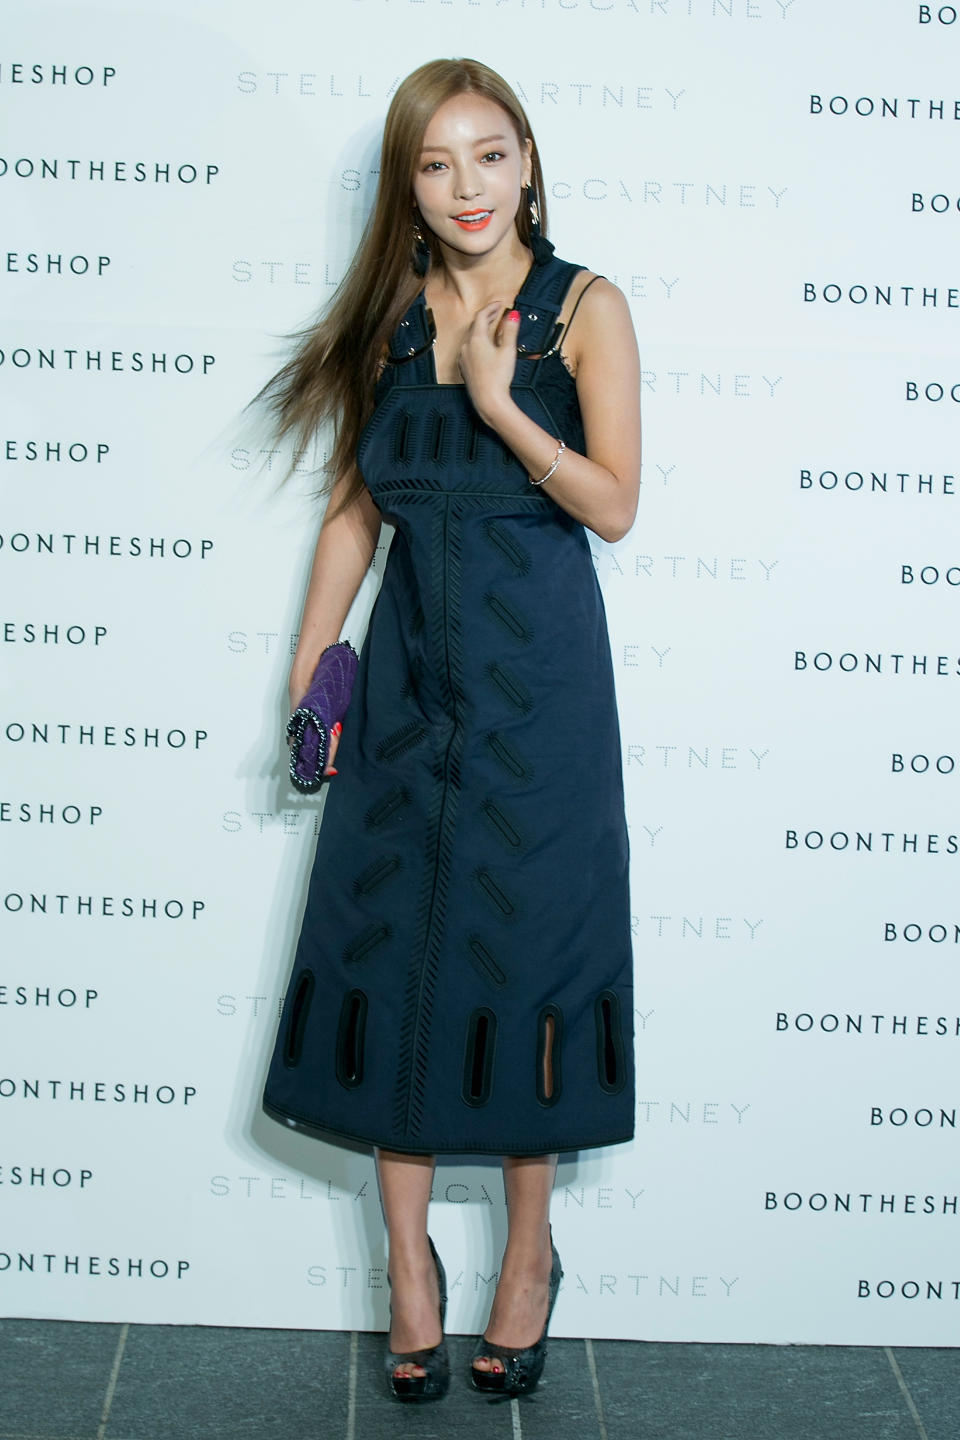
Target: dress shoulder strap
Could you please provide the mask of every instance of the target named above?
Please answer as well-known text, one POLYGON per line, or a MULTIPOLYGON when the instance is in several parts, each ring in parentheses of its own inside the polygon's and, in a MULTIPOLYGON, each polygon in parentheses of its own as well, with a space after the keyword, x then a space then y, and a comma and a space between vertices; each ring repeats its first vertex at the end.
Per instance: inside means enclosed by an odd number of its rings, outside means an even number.
POLYGON ((596 281, 605 278, 599 274, 595 274, 583 287, 578 295, 566 325, 566 332, 568 333, 582 301, 587 292, 596 281))
POLYGON ((544 263, 533 265, 517 298, 517 307, 520 313, 520 333, 518 339, 518 351, 520 355, 538 356, 554 347, 558 337, 558 322, 565 298, 574 278, 586 267, 552 257, 544 263))
POLYGON ((564 346, 568 340, 573 322, 582 301, 587 292, 596 281, 605 278, 599 274, 595 274, 582 288, 574 303, 573 308, 564 326, 562 338, 558 347, 562 359, 567 363, 564 353, 564 346))
POLYGON ((518 300, 535 300, 544 305, 551 304, 561 308, 564 299, 576 275, 586 267, 553 257, 542 263, 534 263, 527 276, 518 300))
POLYGON ((387 385, 398 382, 407 385, 421 385, 430 383, 432 376, 432 349, 435 333, 432 312, 427 308, 422 290, 414 299, 391 337, 380 378, 387 385))

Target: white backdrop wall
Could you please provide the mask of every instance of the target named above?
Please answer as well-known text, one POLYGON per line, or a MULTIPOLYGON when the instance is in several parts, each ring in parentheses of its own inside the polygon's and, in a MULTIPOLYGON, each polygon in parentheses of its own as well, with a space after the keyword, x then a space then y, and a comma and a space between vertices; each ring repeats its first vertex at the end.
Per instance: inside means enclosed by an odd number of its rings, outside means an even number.
MULTIPOLYGON (((312 314, 341 276, 373 190, 381 118, 399 77, 435 54, 474 54, 504 72, 526 103, 545 159, 552 233, 561 252, 615 278, 633 305, 644 367, 645 477, 636 529, 619 545, 595 544, 617 667, 634 869, 639 1100, 636 1143, 562 1162, 554 1216, 567 1274, 554 1322, 557 1334, 735 1341, 949 1344, 957 1334, 958 839, 958 428, 958 9, 887 0, 363 0, 264 7, 249 0, 13 4, 0 56, 2 253, 2 908, 0 1096, 0 1292, 6 1314, 92 1319, 374 1329, 386 1325, 385 1257, 371 1158, 285 1130, 259 1114, 259 1093, 290 963, 321 805, 288 789, 282 740, 285 680, 317 518, 307 465, 278 493, 285 461, 240 412, 283 354, 277 337, 312 314)), ((483 1325, 505 1223, 497 1169, 467 1162, 438 1169, 431 1226, 451 1272, 453 1330, 483 1325)), ((376 586, 373 574, 347 629, 358 640, 376 586)))

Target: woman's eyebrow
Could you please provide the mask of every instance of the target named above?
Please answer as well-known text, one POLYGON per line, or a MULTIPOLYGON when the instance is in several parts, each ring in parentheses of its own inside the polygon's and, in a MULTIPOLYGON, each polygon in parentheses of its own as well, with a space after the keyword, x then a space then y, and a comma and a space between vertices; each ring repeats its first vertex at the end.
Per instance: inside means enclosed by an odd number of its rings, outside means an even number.
MULTIPOLYGON (((475 146, 487 144, 497 141, 503 142, 507 137, 502 134, 498 134, 479 138, 473 142, 475 146)), ((452 153, 447 147, 439 146, 428 147, 424 146, 421 150, 421 154, 430 153, 443 153, 448 154, 452 153)))

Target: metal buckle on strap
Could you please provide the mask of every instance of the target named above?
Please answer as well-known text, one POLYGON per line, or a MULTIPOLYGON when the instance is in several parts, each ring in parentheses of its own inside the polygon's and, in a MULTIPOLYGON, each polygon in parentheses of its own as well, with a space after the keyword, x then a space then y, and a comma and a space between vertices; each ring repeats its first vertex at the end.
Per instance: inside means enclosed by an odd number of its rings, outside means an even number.
POLYGON ((557 321, 549 335, 549 341, 544 349, 534 352, 528 351, 525 345, 518 343, 517 350, 519 355, 528 360, 539 360, 551 354, 558 348, 563 331, 565 327, 561 322, 557 321))
MULTIPOLYGON (((389 351, 385 363, 396 365, 404 364, 414 360, 425 354, 434 346, 436 338, 436 328, 432 310, 428 306, 425 310, 425 318, 424 322, 428 338, 421 346, 411 346, 404 352, 399 355, 389 351)), ((400 322, 400 330, 408 328, 411 323, 407 318, 400 322)))

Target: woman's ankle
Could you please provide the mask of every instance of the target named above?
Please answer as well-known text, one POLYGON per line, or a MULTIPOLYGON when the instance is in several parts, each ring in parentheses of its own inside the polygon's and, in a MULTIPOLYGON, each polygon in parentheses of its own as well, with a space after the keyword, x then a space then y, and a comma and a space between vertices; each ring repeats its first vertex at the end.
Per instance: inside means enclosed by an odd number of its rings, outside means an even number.
POLYGON ((426 1236, 421 1244, 415 1241, 411 1241, 400 1244, 391 1243, 389 1251, 388 1266, 388 1276, 392 1284, 407 1281, 419 1282, 425 1276, 436 1272, 435 1263, 426 1236))
POLYGON ((521 1236, 509 1237, 501 1264, 501 1274, 505 1271, 526 1274, 530 1273, 539 1275, 542 1270, 549 1277, 552 1261, 552 1248, 549 1224, 545 1224, 542 1232, 526 1232, 521 1236))

